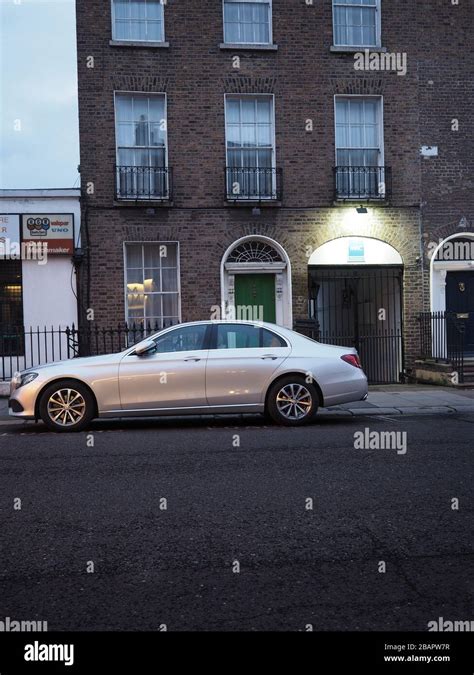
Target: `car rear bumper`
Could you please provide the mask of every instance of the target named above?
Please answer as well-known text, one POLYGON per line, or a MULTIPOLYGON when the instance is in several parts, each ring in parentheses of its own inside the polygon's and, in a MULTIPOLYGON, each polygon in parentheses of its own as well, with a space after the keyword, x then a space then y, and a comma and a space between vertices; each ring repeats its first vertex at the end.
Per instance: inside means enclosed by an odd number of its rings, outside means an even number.
POLYGON ((357 402, 366 400, 368 395, 368 385, 367 378, 362 370, 354 367, 354 371, 348 379, 344 383, 338 382, 333 388, 328 386, 323 393, 324 401, 324 407, 328 407, 345 403, 357 402))

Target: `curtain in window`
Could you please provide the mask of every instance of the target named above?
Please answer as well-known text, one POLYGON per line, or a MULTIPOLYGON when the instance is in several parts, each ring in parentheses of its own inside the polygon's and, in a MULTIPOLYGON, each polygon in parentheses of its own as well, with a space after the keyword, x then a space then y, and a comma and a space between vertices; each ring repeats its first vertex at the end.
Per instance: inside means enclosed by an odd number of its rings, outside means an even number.
POLYGON ((377 32, 376 28, 377 14, 377 4, 376 0, 334 0, 334 41, 335 45, 344 46, 375 46, 377 43, 377 32))
POLYGON ((241 195, 249 197, 256 196, 271 196, 274 182, 273 169, 274 150, 273 145, 273 122, 272 99, 268 97, 227 97, 226 102, 226 130, 228 167, 236 170, 228 172, 228 190, 231 195, 234 187, 237 183, 241 195))
POLYGON ((165 194, 167 189, 166 158, 166 145, 167 141, 165 99, 164 95, 116 94, 116 123, 117 157, 119 173, 120 192, 132 195, 136 193, 138 197, 161 196, 165 194))
POLYGON ((126 244, 126 251, 127 320, 131 323, 163 327, 179 322, 178 258, 177 243, 159 243, 149 242, 141 244, 126 244))
POLYGON ((114 0, 114 38, 118 40, 143 41, 157 41, 159 42, 164 40, 163 27, 163 13, 164 9, 163 4, 160 0, 114 0))
POLYGON ((379 112, 381 103, 379 98, 371 98, 354 97, 336 99, 336 159, 338 170, 338 188, 345 192, 363 195, 367 193, 374 194, 378 191, 379 173, 378 169, 381 155, 380 141, 379 112))
POLYGON ((224 5, 224 41, 228 43, 266 44, 270 42, 270 3, 266 0, 259 0, 252 2, 241 2, 233 0, 225 0, 224 5))

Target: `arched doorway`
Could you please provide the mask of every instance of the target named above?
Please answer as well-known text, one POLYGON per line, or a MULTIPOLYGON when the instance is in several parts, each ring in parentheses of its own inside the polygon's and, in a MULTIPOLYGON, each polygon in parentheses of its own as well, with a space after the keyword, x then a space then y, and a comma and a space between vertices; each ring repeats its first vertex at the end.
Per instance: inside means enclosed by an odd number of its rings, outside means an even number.
POLYGON ((292 328, 291 272, 290 261, 285 250, 273 239, 260 235, 245 236, 232 244, 224 254, 221 266, 221 287, 224 315, 231 318, 261 320, 292 328))
POLYGON ((369 237, 342 237, 327 242, 315 250, 310 257, 308 270, 309 288, 309 315, 315 322, 316 338, 325 343, 356 346, 370 383, 399 383, 403 367, 403 261, 397 250, 386 242, 369 237))
POLYGON ((474 357, 474 233, 458 233, 448 237, 439 243, 432 255, 430 268, 431 294, 431 312, 447 312, 454 322, 455 326, 463 332, 464 355, 474 357))

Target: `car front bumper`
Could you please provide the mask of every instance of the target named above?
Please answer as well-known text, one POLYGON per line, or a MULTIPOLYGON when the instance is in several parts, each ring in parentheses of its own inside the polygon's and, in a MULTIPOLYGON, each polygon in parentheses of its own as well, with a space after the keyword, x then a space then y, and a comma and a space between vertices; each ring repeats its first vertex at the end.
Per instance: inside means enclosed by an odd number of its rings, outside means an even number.
POLYGON ((13 383, 10 384, 10 389, 8 407, 9 415, 13 417, 25 419, 35 419, 35 404, 38 393, 42 385, 37 379, 30 383, 16 389, 13 383))

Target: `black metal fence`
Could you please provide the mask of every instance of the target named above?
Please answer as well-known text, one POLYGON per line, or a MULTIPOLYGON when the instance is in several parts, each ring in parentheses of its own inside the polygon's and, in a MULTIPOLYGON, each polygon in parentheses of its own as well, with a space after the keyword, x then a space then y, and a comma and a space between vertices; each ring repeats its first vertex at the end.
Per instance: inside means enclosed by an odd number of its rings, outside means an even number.
POLYGON ((172 199, 172 171, 170 167, 128 166, 116 166, 115 170, 116 178, 116 196, 118 200, 155 201, 168 201, 172 199))
POLYGON ((15 371, 21 370, 52 362, 79 357, 99 355, 121 351, 150 335, 172 324, 171 322, 141 324, 119 324, 113 328, 90 326, 79 329, 74 326, 62 328, 46 327, 27 328, 15 326, 0 326, 0 380, 9 380, 15 371))
POLYGON ((338 166, 334 168, 335 190, 335 199, 369 199, 382 200, 391 196, 392 192, 392 173, 390 167, 378 166, 338 166))
MULTIPOLYGON (((171 325, 172 322, 141 324, 119 324, 114 328, 91 326, 79 329, 74 326, 62 328, 46 327, 27 328, 23 327, 0 326, 0 380, 9 380, 15 371, 61 360, 118 352, 171 325)), ((400 382, 403 360, 403 338, 399 330, 388 330, 362 334, 357 337, 328 332, 321 332, 313 320, 296 322, 294 329, 323 343, 356 348, 370 383, 376 384, 400 382)), ((423 345, 431 344, 426 322, 422 322, 423 345)), ((459 354, 452 346, 450 353, 459 354)), ((440 337, 437 344, 443 344, 440 337)))
POLYGON ((225 171, 225 197, 227 201, 255 201, 274 200, 281 201, 283 192, 282 177, 282 168, 274 168, 238 167, 227 167, 225 171))
POLYGON ((420 333, 420 357, 438 362, 446 362, 452 364, 454 369, 458 374, 459 383, 464 384, 465 358, 466 354, 465 337, 465 323, 454 312, 439 312, 424 312, 419 315, 420 333))
POLYGON ((402 332, 397 329, 366 332, 357 336, 353 335, 343 335, 328 331, 321 331, 313 320, 295 322, 295 330, 321 343, 340 346, 353 347, 358 351, 362 366, 370 384, 388 384, 399 383, 403 378, 403 360, 404 344, 402 332))

